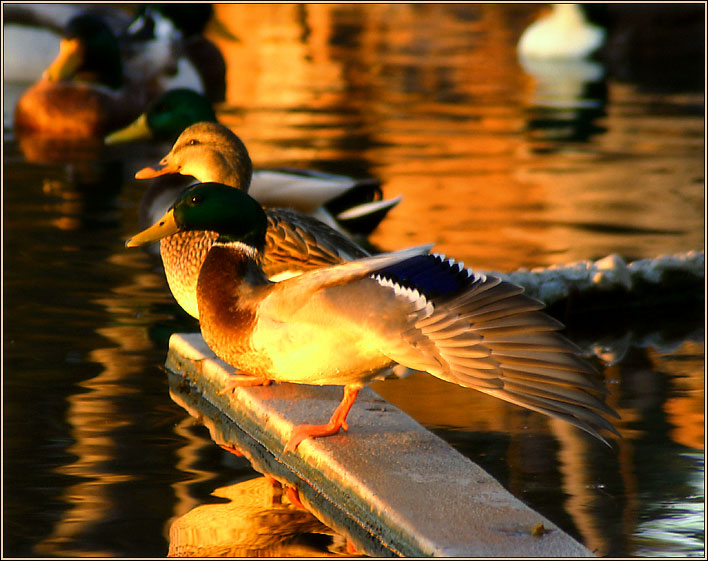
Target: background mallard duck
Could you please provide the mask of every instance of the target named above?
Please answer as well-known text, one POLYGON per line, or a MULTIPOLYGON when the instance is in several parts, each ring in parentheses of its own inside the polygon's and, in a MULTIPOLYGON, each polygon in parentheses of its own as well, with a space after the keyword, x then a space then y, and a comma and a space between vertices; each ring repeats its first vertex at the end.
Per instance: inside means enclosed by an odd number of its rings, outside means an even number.
POLYGON ((213 6, 207 3, 170 3, 166 4, 146 4, 139 7, 131 24, 126 30, 125 35, 133 40, 127 42, 140 48, 140 43, 147 41, 152 43, 165 36, 174 38, 178 45, 177 55, 174 59, 175 65, 171 74, 162 78, 162 89, 189 88, 203 94, 212 102, 224 101, 226 92, 226 65, 223 55, 217 46, 203 35, 205 29, 213 17, 213 6))
MULTIPOLYGON (((23 99, 19 125, 20 131, 32 130, 72 137, 94 136, 96 130, 123 126, 144 109, 147 101, 176 84, 188 83, 214 100, 222 100, 225 92, 225 63, 219 49, 200 34, 212 16, 211 4, 191 4, 177 7, 166 4, 141 5, 133 17, 126 11, 111 6, 41 5, 15 5, 5 12, 4 59, 4 79, 10 83, 10 98, 20 99, 27 95, 25 83, 35 83, 28 99, 23 99), (84 61, 81 76, 68 74, 62 80, 71 79, 72 85, 52 86, 40 83, 59 52, 62 42, 76 33, 74 19, 87 17, 100 22, 115 37, 110 41, 87 30, 81 38, 92 58, 104 57, 103 63, 90 68, 91 62, 84 61), (63 119, 58 107, 66 107, 66 112, 76 113, 76 119, 63 119), (112 58, 116 45, 121 55, 120 70, 112 58), (96 74, 102 65, 111 76, 110 80, 96 74), (27 108, 35 110, 35 119, 27 108), (82 106, 85 112, 77 112, 82 106)), ((14 115, 5 110, 5 124, 11 127, 14 115)))
POLYGON ((84 13, 91 13, 106 23, 113 33, 117 36, 130 24, 131 16, 128 11, 121 10, 112 5, 100 4, 59 4, 37 3, 13 4, 3 4, 3 78, 5 82, 26 83, 33 83, 39 80, 44 72, 56 57, 63 36, 70 21, 75 17, 84 13))
MULTIPOLYGON (((315 216, 330 226, 347 234, 366 236, 374 230, 390 210, 400 202, 400 197, 384 201, 379 181, 374 179, 358 179, 310 170, 287 168, 265 170, 255 170, 249 192, 266 207, 286 206, 315 216)), ((183 131, 168 154, 161 161, 163 168, 144 168, 135 175, 139 179, 168 177, 180 174, 201 181, 217 181, 228 184, 235 183, 238 168, 240 141, 228 128, 214 121, 191 124, 183 131)), ((148 112, 127 129, 110 136, 111 142, 144 136, 167 137, 185 121, 199 115, 213 114, 207 100, 188 90, 179 90, 167 94, 153 104, 148 112)), ((169 205, 189 182, 168 180, 169 182, 152 183, 141 204, 141 224, 152 223, 156 217, 164 213, 169 205)))
POLYGON ((168 90, 152 101, 143 113, 129 125, 106 136, 105 140, 106 144, 118 144, 139 141, 148 140, 172 145, 186 128, 198 122, 217 122, 217 117, 211 102, 203 95, 190 88, 174 88, 168 90))
POLYGON ((100 138, 108 132, 127 124, 141 112, 149 100, 159 93, 156 77, 162 72, 162 68, 156 67, 148 74, 137 75, 126 72, 120 45, 115 35, 102 17, 92 13, 83 13, 74 17, 67 23, 57 56, 43 74, 42 78, 25 92, 20 98, 15 109, 14 120, 15 130, 20 134, 28 132, 74 139, 79 138, 100 138))

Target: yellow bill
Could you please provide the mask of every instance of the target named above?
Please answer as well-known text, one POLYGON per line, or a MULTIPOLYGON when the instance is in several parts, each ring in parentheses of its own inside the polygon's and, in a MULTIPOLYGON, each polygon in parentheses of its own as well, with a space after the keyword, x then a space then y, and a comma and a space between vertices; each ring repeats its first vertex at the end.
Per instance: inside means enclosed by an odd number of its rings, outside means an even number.
POLYGON ((69 78, 75 74, 83 62, 84 54, 84 48, 79 39, 61 39, 59 53, 42 76, 50 81, 57 82, 69 78))
POLYGON ((106 136, 104 142, 109 145, 135 141, 151 139, 153 134, 147 123, 147 114, 143 113, 134 121, 129 125, 106 136))
POLYGON ((180 174, 180 167, 175 165, 168 164, 158 169, 150 167, 146 167, 138 171, 135 175, 135 179, 146 179, 158 177, 163 175, 172 174, 180 174))
POLYGON ((154 224, 126 241, 126 247, 133 247, 145 245, 159 240, 163 238, 176 233, 180 230, 175 220, 173 209, 171 209, 154 224))

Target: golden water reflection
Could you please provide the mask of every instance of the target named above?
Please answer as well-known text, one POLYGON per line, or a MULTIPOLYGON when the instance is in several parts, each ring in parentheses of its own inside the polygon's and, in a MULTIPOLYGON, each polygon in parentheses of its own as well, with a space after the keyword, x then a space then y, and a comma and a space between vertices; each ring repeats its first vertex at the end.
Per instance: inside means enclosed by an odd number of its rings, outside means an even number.
POLYGON ((63 498, 70 507, 47 537, 35 547, 37 554, 73 556, 111 556, 115 553, 110 549, 86 549, 83 538, 90 534, 111 517, 116 506, 115 494, 122 484, 137 481, 141 475, 136 473, 121 473, 120 469, 112 468, 123 455, 119 449, 123 444, 116 435, 136 424, 132 412, 120 406, 137 394, 137 389, 126 381, 145 372, 151 366, 146 363, 146 351, 154 346, 144 322, 130 321, 136 301, 154 298, 155 292, 164 289, 160 278, 143 270, 140 255, 121 253, 109 257, 106 261, 133 273, 130 282, 115 288, 112 293, 96 299, 95 303, 105 308, 116 323, 96 328, 96 333, 104 339, 108 346, 93 349, 86 358, 89 362, 101 365, 101 372, 96 376, 78 384, 78 391, 69 396, 65 421, 70 428, 69 436, 73 442, 66 451, 77 459, 57 469, 58 473, 76 478, 76 483, 66 488, 63 498))
POLYGON ((705 355, 704 343, 686 342, 669 357, 653 349, 648 352, 657 371, 665 373, 672 381, 671 397, 663 404, 663 409, 671 426, 671 440, 692 449, 699 450, 704 450, 705 438, 705 380, 696 366, 705 355))
MULTIPOLYGON (((386 197, 405 196, 371 239, 377 246, 389 250, 425 243, 478 269, 505 271, 596 258, 615 252, 632 259, 704 248, 704 120, 693 108, 704 106, 703 93, 654 93, 599 73, 575 73, 556 82, 521 66, 514 49, 516 37, 541 7, 537 5, 466 4, 303 4, 217 5, 216 16, 240 41, 234 42, 211 30, 228 63, 228 95, 218 117, 242 136, 258 165, 296 165, 381 178, 386 197)), ((146 417, 131 414, 127 404, 144 398, 146 416, 167 397, 146 395, 135 381, 162 361, 164 349, 150 337, 150 329, 164 317, 151 311, 156 304, 174 306, 160 270, 142 254, 125 252, 115 230, 90 227, 97 214, 108 212, 126 237, 137 228, 137 204, 145 186, 129 179, 142 165, 104 168, 100 174, 90 165, 63 165, 66 158, 87 159, 45 144, 25 142, 26 162, 3 166, 4 191, 22 191, 26 185, 43 185, 21 202, 35 212, 30 221, 6 221, 24 239, 11 248, 36 266, 45 257, 54 268, 64 253, 87 252, 95 267, 108 266, 116 277, 102 286, 74 286, 81 298, 105 312, 107 320, 92 327, 96 345, 84 360, 101 368, 94 377, 77 382, 63 409, 69 460, 50 469, 70 480, 52 497, 68 507, 54 510, 50 529, 39 534, 33 554, 111 556, 122 553, 121 546, 92 541, 93 532, 127 513, 115 513, 121 485, 138 481, 146 475, 121 468, 127 431, 144 432, 146 417), (63 245, 37 254, 29 227, 50 228, 63 245), (99 200, 121 193, 120 210, 99 200), (112 247, 108 257, 95 248, 112 247)), ((704 340, 681 341, 678 348, 630 344, 619 360, 601 361, 623 437, 615 456, 563 424, 421 374, 375 385, 378 392, 432 429, 499 435, 509 489, 519 496, 542 475, 559 482, 567 502, 561 520, 598 554, 636 552, 631 540, 646 519, 668 526, 669 517, 646 512, 657 504, 683 505, 671 486, 652 478, 657 454, 674 461, 690 452, 701 457, 704 446, 704 340)), ((180 440, 168 470, 186 479, 166 486, 175 496, 164 496, 164 539, 174 527, 173 552, 196 552, 194 538, 221 538, 221 529, 198 532, 192 522, 214 517, 221 525, 246 523, 242 516, 256 508, 269 536, 220 546, 254 554, 315 555, 320 551, 294 537, 290 522, 309 532, 319 524, 292 508, 261 478, 216 488, 213 493, 230 504, 201 505, 189 485, 211 483, 222 466, 199 462, 206 443, 190 434, 190 418, 164 430, 180 440), (273 525, 271 515, 286 522, 285 528, 273 525)), ((695 480, 695 466, 692 472, 668 465, 671 478, 695 480)), ((141 443, 147 454, 165 452, 169 444, 141 443)), ((45 289, 55 274, 80 274, 48 269, 45 289)), ((341 538, 335 538, 330 553, 341 554, 341 538)), ((61 324, 50 328, 70 332, 77 326, 61 324)), ((42 291, 37 269, 29 273, 42 291)), ((35 391, 51 391, 32 379, 35 391)))
MULTIPOLYGON (((258 477, 249 480, 218 488, 212 496, 228 500, 222 504, 204 504, 196 507, 173 522, 170 528, 170 545, 168 557, 305 557, 333 556, 338 553, 334 546, 328 551, 307 542, 311 534, 334 536, 334 532, 320 522, 308 512, 293 506, 284 495, 280 485, 265 477, 258 477)), ((343 553, 344 541, 340 538, 339 553, 343 553)))
MULTIPOLYGON (((202 409, 204 402, 191 394, 191 389, 182 386, 178 376, 170 376, 170 397, 190 415, 190 419, 206 427, 213 442, 249 464, 262 475, 215 489, 211 495, 228 501, 214 504, 196 504, 189 491, 197 479, 192 478, 174 485, 175 495, 179 500, 175 507, 177 514, 169 522, 169 557, 270 557, 277 556, 300 557, 341 556, 350 555, 346 538, 319 521, 300 504, 294 503, 290 494, 285 492, 288 487, 287 481, 272 473, 248 450, 235 448, 234 438, 229 435, 233 428, 213 418, 209 411, 202 409)), ((205 442, 180 428, 180 433, 186 440, 178 453, 180 468, 185 472, 198 474, 194 467, 198 465, 205 442)))
POLYGON ((637 96, 646 104, 702 104, 702 97, 639 94, 631 86, 613 82, 587 99, 553 100, 561 106, 546 110, 563 126, 580 126, 583 119, 595 120, 597 131, 584 140, 592 143, 558 141, 557 131, 535 128, 538 105, 536 80, 524 72, 516 57, 514 36, 539 8, 528 5, 513 10, 499 5, 452 5, 304 5, 218 6, 216 16, 242 41, 235 43, 215 36, 225 54, 229 68, 227 101, 219 117, 243 137, 257 164, 311 165, 313 161, 336 162, 362 158, 372 174, 383 180, 386 196, 404 195, 403 201, 374 235, 371 241, 387 250, 435 241, 437 250, 456 257, 477 268, 508 271, 521 266, 533 267, 602 257, 612 250, 634 259, 674 252, 677 244, 687 249, 703 247, 703 121, 691 115, 653 118, 637 109, 637 96), (343 48, 340 34, 355 40, 343 48), (587 104, 593 109, 590 115, 581 112, 587 104), (671 174, 671 184, 667 192, 667 169, 671 174))

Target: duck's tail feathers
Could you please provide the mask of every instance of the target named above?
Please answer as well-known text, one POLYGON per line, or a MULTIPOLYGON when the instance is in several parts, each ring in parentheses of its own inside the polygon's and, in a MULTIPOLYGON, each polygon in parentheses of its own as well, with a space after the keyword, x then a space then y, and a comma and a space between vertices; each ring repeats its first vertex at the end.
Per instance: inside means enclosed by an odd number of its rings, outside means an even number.
POLYGON ((380 180, 373 178, 354 178, 343 176, 325 174, 325 178, 330 178, 330 180, 338 180, 343 187, 340 193, 335 197, 326 202, 325 207, 332 215, 336 216, 348 210, 364 204, 383 200, 383 193, 380 180))
POLYGON ((336 215, 336 220, 349 232, 355 235, 368 236, 375 230, 391 210, 401 202, 403 196, 399 196, 393 199, 374 201, 354 206, 336 215))

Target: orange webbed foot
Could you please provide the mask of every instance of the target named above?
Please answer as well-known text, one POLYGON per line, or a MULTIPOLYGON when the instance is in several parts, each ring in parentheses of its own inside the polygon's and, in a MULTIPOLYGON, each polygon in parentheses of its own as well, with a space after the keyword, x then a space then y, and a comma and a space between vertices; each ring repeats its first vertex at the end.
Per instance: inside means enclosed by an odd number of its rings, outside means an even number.
POLYGON ((344 423, 334 424, 331 422, 325 425, 311 425, 305 424, 294 427, 292 434, 285 447, 284 452, 294 451, 301 442, 306 439, 319 437, 330 436, 338 433, 340 429, 348 430, 348 426, 344 423))
POLYGON ((219 447, 239 457, 244 457, 244 453, 242 452, 236 447, 232 445, 224 444, 219 444, 219 447))
POLYGON ((297 508, 304 510, 307 510, 303 503, 301 501, 299 495, 299 491, 294 487, 287 486, 286 494, 292 505, 297 508))
POLYGON ((344 391, 344 395, 342 400, 326 425, 311 425, 305 424, 294 427, 292 434, 285 447, 283 452, 287 452, 295 450, 301 441, 306 439, 333 435, 338 433, 340 429, 348 430, 348 426, 346 422, 346 418, 358 394, 360 388, 357 387, 345 386, 344 391))

